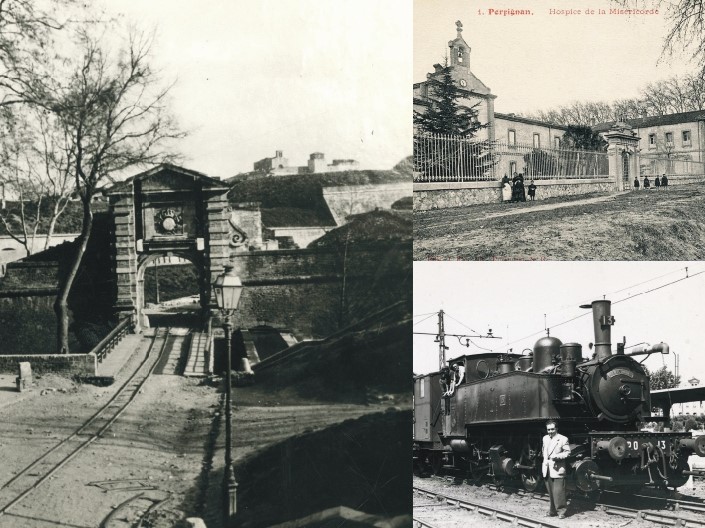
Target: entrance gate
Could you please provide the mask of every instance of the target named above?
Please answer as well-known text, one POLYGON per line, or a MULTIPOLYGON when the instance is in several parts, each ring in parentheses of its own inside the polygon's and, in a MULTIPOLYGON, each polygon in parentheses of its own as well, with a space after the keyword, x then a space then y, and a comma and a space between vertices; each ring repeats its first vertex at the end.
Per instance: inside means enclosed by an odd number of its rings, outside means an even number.
POLYGON ((137 332, 147 325, 143 318, 144 296, 144 273, 149 263, 162 256, 177 256, 192 262, 198 271, 198 287, 202 322, 205 323, 215 305, 211 300, 211 285, 229 258, 231 230, 228 220, 229 208, 227 198, 228 186, 221 181, 191 170, 166 164, 136 175, 106 191, 113 222, 114 246, 114 271, 116 279, 116 302, 114 308, 120 320, 133 315, 137 332))

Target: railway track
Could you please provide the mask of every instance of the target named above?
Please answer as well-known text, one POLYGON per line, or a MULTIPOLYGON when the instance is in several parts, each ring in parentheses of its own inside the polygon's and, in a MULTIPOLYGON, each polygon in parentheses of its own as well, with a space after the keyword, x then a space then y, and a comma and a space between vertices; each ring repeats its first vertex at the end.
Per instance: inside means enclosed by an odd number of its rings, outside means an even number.
MULTIPOLYGON (((618 492, 607 491, 602 493, 599 500, 593 503, 580 497, 573 497, 570 501, 593 504, 605 513, 635 519, 641 519, 668 526, 693 527, 705 527, 705 518, 685 517, 679 513, 693 513, 700 514, 705 513, 705 502, 665 497, 655 497, 650 495, 636 494, 626 494, 618 492), (639 507, 636 508, 625 504, 637 502, 639 507), (667 512, 651 510, 670 510, 667 512)), ((526 498, 548 502, 548 497, 545 493, 533 492, 503 485, 485 484, 486 488, 499 492, 506 491, 516 496, 526 498)), ((435 479, 448 481, 455 480, 455 477, 434 477, 435 479)), ((432 492, 428 492, 440 496, 444 496, 432 492)))
MULTIPOLYGON (((432 506, 453 506, 457 509, 451 517, 450 512, 444 512, 445 520, 441 523, 436 522, 432 524, 427 520, 423 519, 415 513, 413 517, 414 522, 417 527, 440 528, 447 523, 452 525, 457 519, 452 518, 459 514, 470 512, 475 513, 496 520, 509 522, 514 525, 523 526, 531 528, 558 528, 559 525, 525 515, 505 510, 489 505, 463 499, 463 500, 414 486, 413 491, 417 494, 434 500, 438 503, 432 506)), ((425 504, 424 507, 429 507, 433 504, 425 504)))
POLYGON ((9 511, 25 499, 69 462, 102 436, 132 403, 153 372, 169 345, 174 345, 174 336, 170 336, 170 329, 161 330, 157 328, 143 360, 133 373, 110 399, 87 420, 71 434, 45 452, 0 487, 0 516, 12 515, 9 511))

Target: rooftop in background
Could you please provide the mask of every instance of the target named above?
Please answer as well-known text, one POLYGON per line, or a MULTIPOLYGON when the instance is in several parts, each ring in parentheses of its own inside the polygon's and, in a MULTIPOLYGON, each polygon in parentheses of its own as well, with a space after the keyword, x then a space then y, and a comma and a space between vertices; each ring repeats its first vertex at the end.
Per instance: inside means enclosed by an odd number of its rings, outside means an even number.
POLYGON ((567 130, 567 126, 559 124, 546 121, 542 121, 518 115, 511 113, 506 114, 504 113, 495 112, 494 115, 496 119, 501 119, 509 121, 518 122, 529 124, 542 126, 546 126, 562 130, 567 130))
MULTIPOLYGON (((634 128, 643 128, 655 126, 671 125, 696 121, 701 121, 705 120, 705 110, 694 111, 671 114, 633 119, 627 119, 623 121, 634 128)), ((593 126, 593 130, 600 132, 606 131, 613 127, 618 122, 614 121, 599 123, 593 126)))

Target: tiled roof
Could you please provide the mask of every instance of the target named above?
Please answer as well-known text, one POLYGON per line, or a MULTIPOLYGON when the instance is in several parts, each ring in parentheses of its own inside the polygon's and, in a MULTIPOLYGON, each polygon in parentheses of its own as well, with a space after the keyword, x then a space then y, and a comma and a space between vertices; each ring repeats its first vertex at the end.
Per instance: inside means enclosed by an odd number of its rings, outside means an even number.
MULTIPOLYGON (((679 124, 703 120, 705 120, 705 110, 694 111, 656 116, 623 120, 628 124, 634 128, 643 128, 655 126, 659 126, 679 124)), ((593 130, 600 132, 607 131, 615 125, 615 120, 610 122, 600 123, 593 126, 593 130)))
POLYGON ((554 128, 562 130, 567 130, 567 126, 554 123, 551 123, 538 120, 515 115, 516 114, 507 114, 494 112, 495 119, 502 119, 510 121, 526 123, 529 124, 554 128))

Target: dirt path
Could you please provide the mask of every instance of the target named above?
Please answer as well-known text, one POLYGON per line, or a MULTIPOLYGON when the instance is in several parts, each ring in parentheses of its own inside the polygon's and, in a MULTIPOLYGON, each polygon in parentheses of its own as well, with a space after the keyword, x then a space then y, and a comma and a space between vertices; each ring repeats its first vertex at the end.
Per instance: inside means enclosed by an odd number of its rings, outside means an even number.
POLYGON ((529 212, 525 209, 513 210, 508 210, 489 214, 484 217, 488 219, 506 216, 525 214, 530 212, 549 211, 559 209, 599 203, 614 199, 627 192, 621 192, 613 194, 583 199, 567 202, 555 202, 543 205, 532 205, 529 212))
POLYGON ((701 260, 705 258, 705 210, 702 206, 705 190, 696 185, 685 185, 659 192, 651 191, 627 192, 570 199, 543 204, 510 204, 519 208, 505 209, 506 204, 490 204, 450 209, 418 212, 414 213, 414 260, 701 260))
MULTIPOLYGON (((141 495, 163 503, 150 521, 150 528, 170 528, 187 516, 205 516, 210 528, 220 527, 219 487, 222 480, 224 434, 221 413, 220 387, 203 384, 199 380, 170 375, 155 375, 149 380, 133 403, 105 435, 72 460, 24 500, 0 518, 0 527, 25 528, 58 527, 88 528, 97 526, 122 504, 141 495)), ((6 482, 40 455, 69 435, 113 394, 120 382, 105 388, 76 384, 64 378, 51 376, 41 380, 42 387, 54 389, 41 394, 41 387, 31 397, 0 409, 0 484, 6 482)), ((325 405, 280 395, 270 387, 252 387, 235 389, 233 414, 235 467, 249 456, 291 436, 317 431, 338 423, 380 410, 381 406, 340 404, 325 405)), ((134 516, 134 520, 144 513, 144 503, 141 507, 121 515, 134 516)), ((141 358, 137 353, 130 361, 133 367, 141 358)), ((129 368, 120 373, 123 379, 129 368)))

